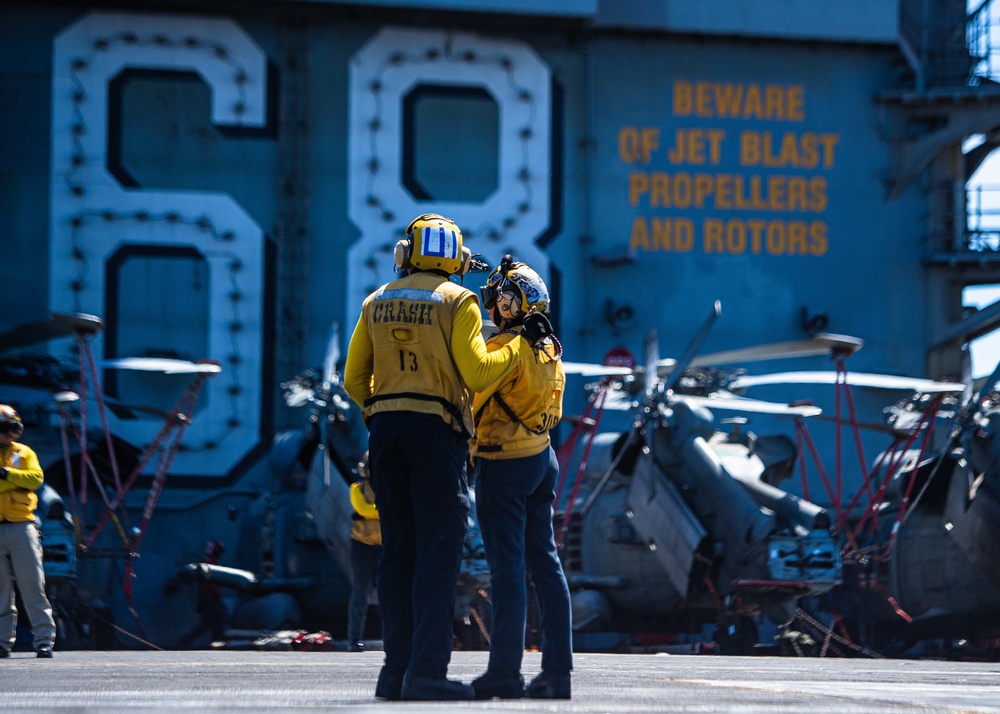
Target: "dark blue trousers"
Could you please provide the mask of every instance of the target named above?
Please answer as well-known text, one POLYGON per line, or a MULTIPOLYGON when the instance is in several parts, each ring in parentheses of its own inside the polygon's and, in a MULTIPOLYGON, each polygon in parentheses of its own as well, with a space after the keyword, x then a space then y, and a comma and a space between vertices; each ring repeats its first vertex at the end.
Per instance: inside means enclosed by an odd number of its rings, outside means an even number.
POLYGON ((558 464, 554 451, 550 448, 537 455, 523 458, 500 460, 477 459, 476 486, 476 507, 491 573, 492 627, 488 670, 499 673, 519 673, 524 651, 527 601, 525 569, 530 573, 538 600, 542 641, 542 670, 554 674, 568 673, 572 668, 572 645, 570 596, 556 548, 552 522, 555 483, 558 475, 558 464))
POLYGON ((349 602, 347 636, 351 643, 361 642, 364 638, 368 606, 368 596, 371 589, 376 580, 377 571, 382 552, 382 546, 362 543, 356 540, 351 539, 352 590, 349 602))
POLYGON ((410 412, 383 412, 370 418, 369 458, 381 524, 383 548, 377 583, 382 622, 386 675, 402 677, 407 674, 436 679, 446 678, 453 642, 453 617, 469 504, 467 475, 468 443, 438 417, 410 412))

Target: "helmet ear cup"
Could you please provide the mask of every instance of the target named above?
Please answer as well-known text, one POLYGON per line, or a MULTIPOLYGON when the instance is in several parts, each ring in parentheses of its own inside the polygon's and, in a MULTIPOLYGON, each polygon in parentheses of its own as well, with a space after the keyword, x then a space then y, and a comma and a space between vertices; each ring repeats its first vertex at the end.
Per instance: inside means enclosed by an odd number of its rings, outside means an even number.
POLYGON ((393 254, 396 267, 401 270, 410 270, 412 266, 410 259, 412 252, 412 239, 401 239, 395 244, 393 254))
POLYGON ((496 300, 496 312, 506 321, 517 319, 523 315, 523 311, 521 308, 521 296, 520 291, 516 285, 510 284, 503 290, 498 292, 496 300))
POLYGON ((461 265, 457 274, 463 276, 468 273, 471 267, 472 255, 471 250, 463 245, 461 249, 461 265))

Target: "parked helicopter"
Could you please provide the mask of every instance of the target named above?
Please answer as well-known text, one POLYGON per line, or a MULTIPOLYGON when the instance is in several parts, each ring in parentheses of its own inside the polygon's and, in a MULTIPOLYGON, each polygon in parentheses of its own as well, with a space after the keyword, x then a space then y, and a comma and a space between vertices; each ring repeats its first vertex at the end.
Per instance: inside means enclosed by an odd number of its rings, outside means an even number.
MULTIPOLYGON (((648 338, 642 392, 635 397, 632 427, 625 433, 598 434, 587 440, 577 467, 577 479, 565 498, 560 498, 563 562, 572 591, 574 628, 580 645, 601 640, 586 633, 694 633, 713 623, 723 652, 746 652, 757 640, 754 617, 762 615, 779 624, 789 621, 800 598, 825 592, 841 581, 839 547, 829 531, 831 520, 826 510, 780 489, 777 485, 791 474, 795 445, 785 437, 761 437, 741 431, 741 419, 729 420, 733 428, 727 435, 717 430, 710 406, 808 418, 821 412, 813 406, 776 404, 718 394, 724 390, 725 375, 689 371, 722 308, 717 302, 707 320, 679 360, 659 361, 653 332, 648 338)), ((595 370, 621 378, 614 386, 633 390, 639 375, 627 368, 595 370)), ((830 345, 817 342, 785 348, 801 355, 829 351, 830 345)), ((566 371, 593 374, 595 369, 570 362, 566 371)), ((607 397, 607 382, 594 402, 599 410, 607 397)))
MULTIPOLYGON (((964 384, 872 374, 847 375, 844 360, 863 346, 861 339, 821 334, 811 340, 700 356, 697 351, 720 311, 717 305, 699 334, 678 361, 657 359, 654 349, 647 349, 646 368, 568 364, 567 371, 604 377, 590 406, 632 404, 633 422, 629 431, 597 435, 576 448, 577 483, 560 501, 563 512, 557 519, 566 530, 562 555, 573 593, 576 642, 582 646, 609 647, 637 641, 635 635, 696 633, 715 625, 714 639, 723 652, 748 652, 757 643, 756 620, 800 627, 823 620, 813 633, 831 642, 830 622, 838 623, 842 650, 850 654, 886 644, 901 624, 908 627, 904 601, 932 620, 935 613, 945 614, 946 630, 956 634, 959 617, 997 608, 985 602, 982 577, 956 556, 958 541, 948 538, 940 515, 948 488, 943 476, 907 509, 900 509, 930 478, 935 460, 911 447, 917 436, 929 438, 938 408, 966 388, 964 384), (873 501, 862 508, 835 492, 823 508, 811 502, 804 479, 800 499, 778 485, 806 466, 807 453, 825 478, 825 470, 805 427, 806 422, 826 418, 808 404, 779 405, 740 396, 753 386, 777 383, 832 383, 850 399, 850 385, 915 392, 917 396, 896 408, 895 426, 874 425, 901 440, 872 467, 861 464, 863 490, 873 501), (751 377, 741 371, 716 370, 713 365, 823 353, 833 354, 837 372, 751 377), (745 417, 722 419, 733 430, 724 434, 716 426, 711 412, 719 410, 788 415, 795 426, 795 440, 783 435, 760 436, 744 431, 745 417), (900 515, 900 520, 881 518, 881 529, 860 544, 857 531, 876 513, 900 515), (919 428, 899 415, 921 409, 927 413, 919 428), (907 475, 921 463, 922 480, 907 475), (937 515, 936 529, 926 524, 937 515)), ((964 521, 970 544, 994 519, 974 516, 964 521)), ((980 515, 991 511, 997 500, 972 489, 980 515)), ((847 426, 838 403, 836 429, 847 426)), ((972 546, 986 561, 993 552, 972 546)), ((992 443, 981 443, 978 450, 989 454, 992 443)), ((836 485, 842 485, 838 453, 836 485)))
MULTIPOLYGON (((960 394, 973 392, 967 384, 943 382, 920 385, 918 393, 887 408, 885 431, 892 440, 871 465, 859 462, 860 486, 855 494, 832 492, 845 567, 844 583, 805 607, 802 618, 815 629, 815 615, 825 622, 842 624, 840 644, 848 649, 898 654, 915 647, 933 646, 948 656, 962 656, 962 651, 998 652, 996 636, 1000 635, 1000 605, 995 597, 1000 581, 996 536, 1000 536, 1000 478, 997 471, 998 396, 994 390, 1000 377, 1000 366, 964 402, 960 394)), ((803 384, 828 381, 826 376, 797 373, 769 378, 803 384)))

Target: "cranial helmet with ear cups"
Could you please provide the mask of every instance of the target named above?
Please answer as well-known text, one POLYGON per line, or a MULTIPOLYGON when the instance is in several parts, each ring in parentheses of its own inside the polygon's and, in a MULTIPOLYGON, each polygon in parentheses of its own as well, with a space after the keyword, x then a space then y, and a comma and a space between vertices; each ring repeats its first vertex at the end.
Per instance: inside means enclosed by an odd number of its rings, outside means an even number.
POLYGON ((11 406, 4 404, 0 404, 0 424, 11 425, 14 429, 14 433, 19 436, 23 431, 23 423, 17 411, 11 406))
POLYGON ((548 310, 550 300, 547 287, 539 274, 524 263, 514 262, 510 256, 505 256, 498 268, 491 272, 481 292, 483 307, 490 311, 497 306, 503 319, 511 319, 525 315, 532 311, 543 312, 548 310), (504 300, 502 295, 511 293, 513 298, 512 303, 504 300))
POLYGON ((463 246, 462 232, 453 221, 438 214, 423 214, 412 220, 406 230, 406 238, 396 243, 394 251, 395 264, 402 269, 441 270, 450 274, 464 275, 469 270, 471 259, 471 251, 463 246))

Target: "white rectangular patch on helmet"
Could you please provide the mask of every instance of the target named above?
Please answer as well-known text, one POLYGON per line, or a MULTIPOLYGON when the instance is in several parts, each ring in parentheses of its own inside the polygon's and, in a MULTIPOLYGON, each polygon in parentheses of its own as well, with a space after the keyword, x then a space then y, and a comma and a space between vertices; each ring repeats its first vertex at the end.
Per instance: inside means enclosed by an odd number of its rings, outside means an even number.
POLYGON ((442 226, 423 227, 422 246, 422 255, 429 257, 436 257, 454 260, 458 258, 458 238, 455 232, 442 226))

